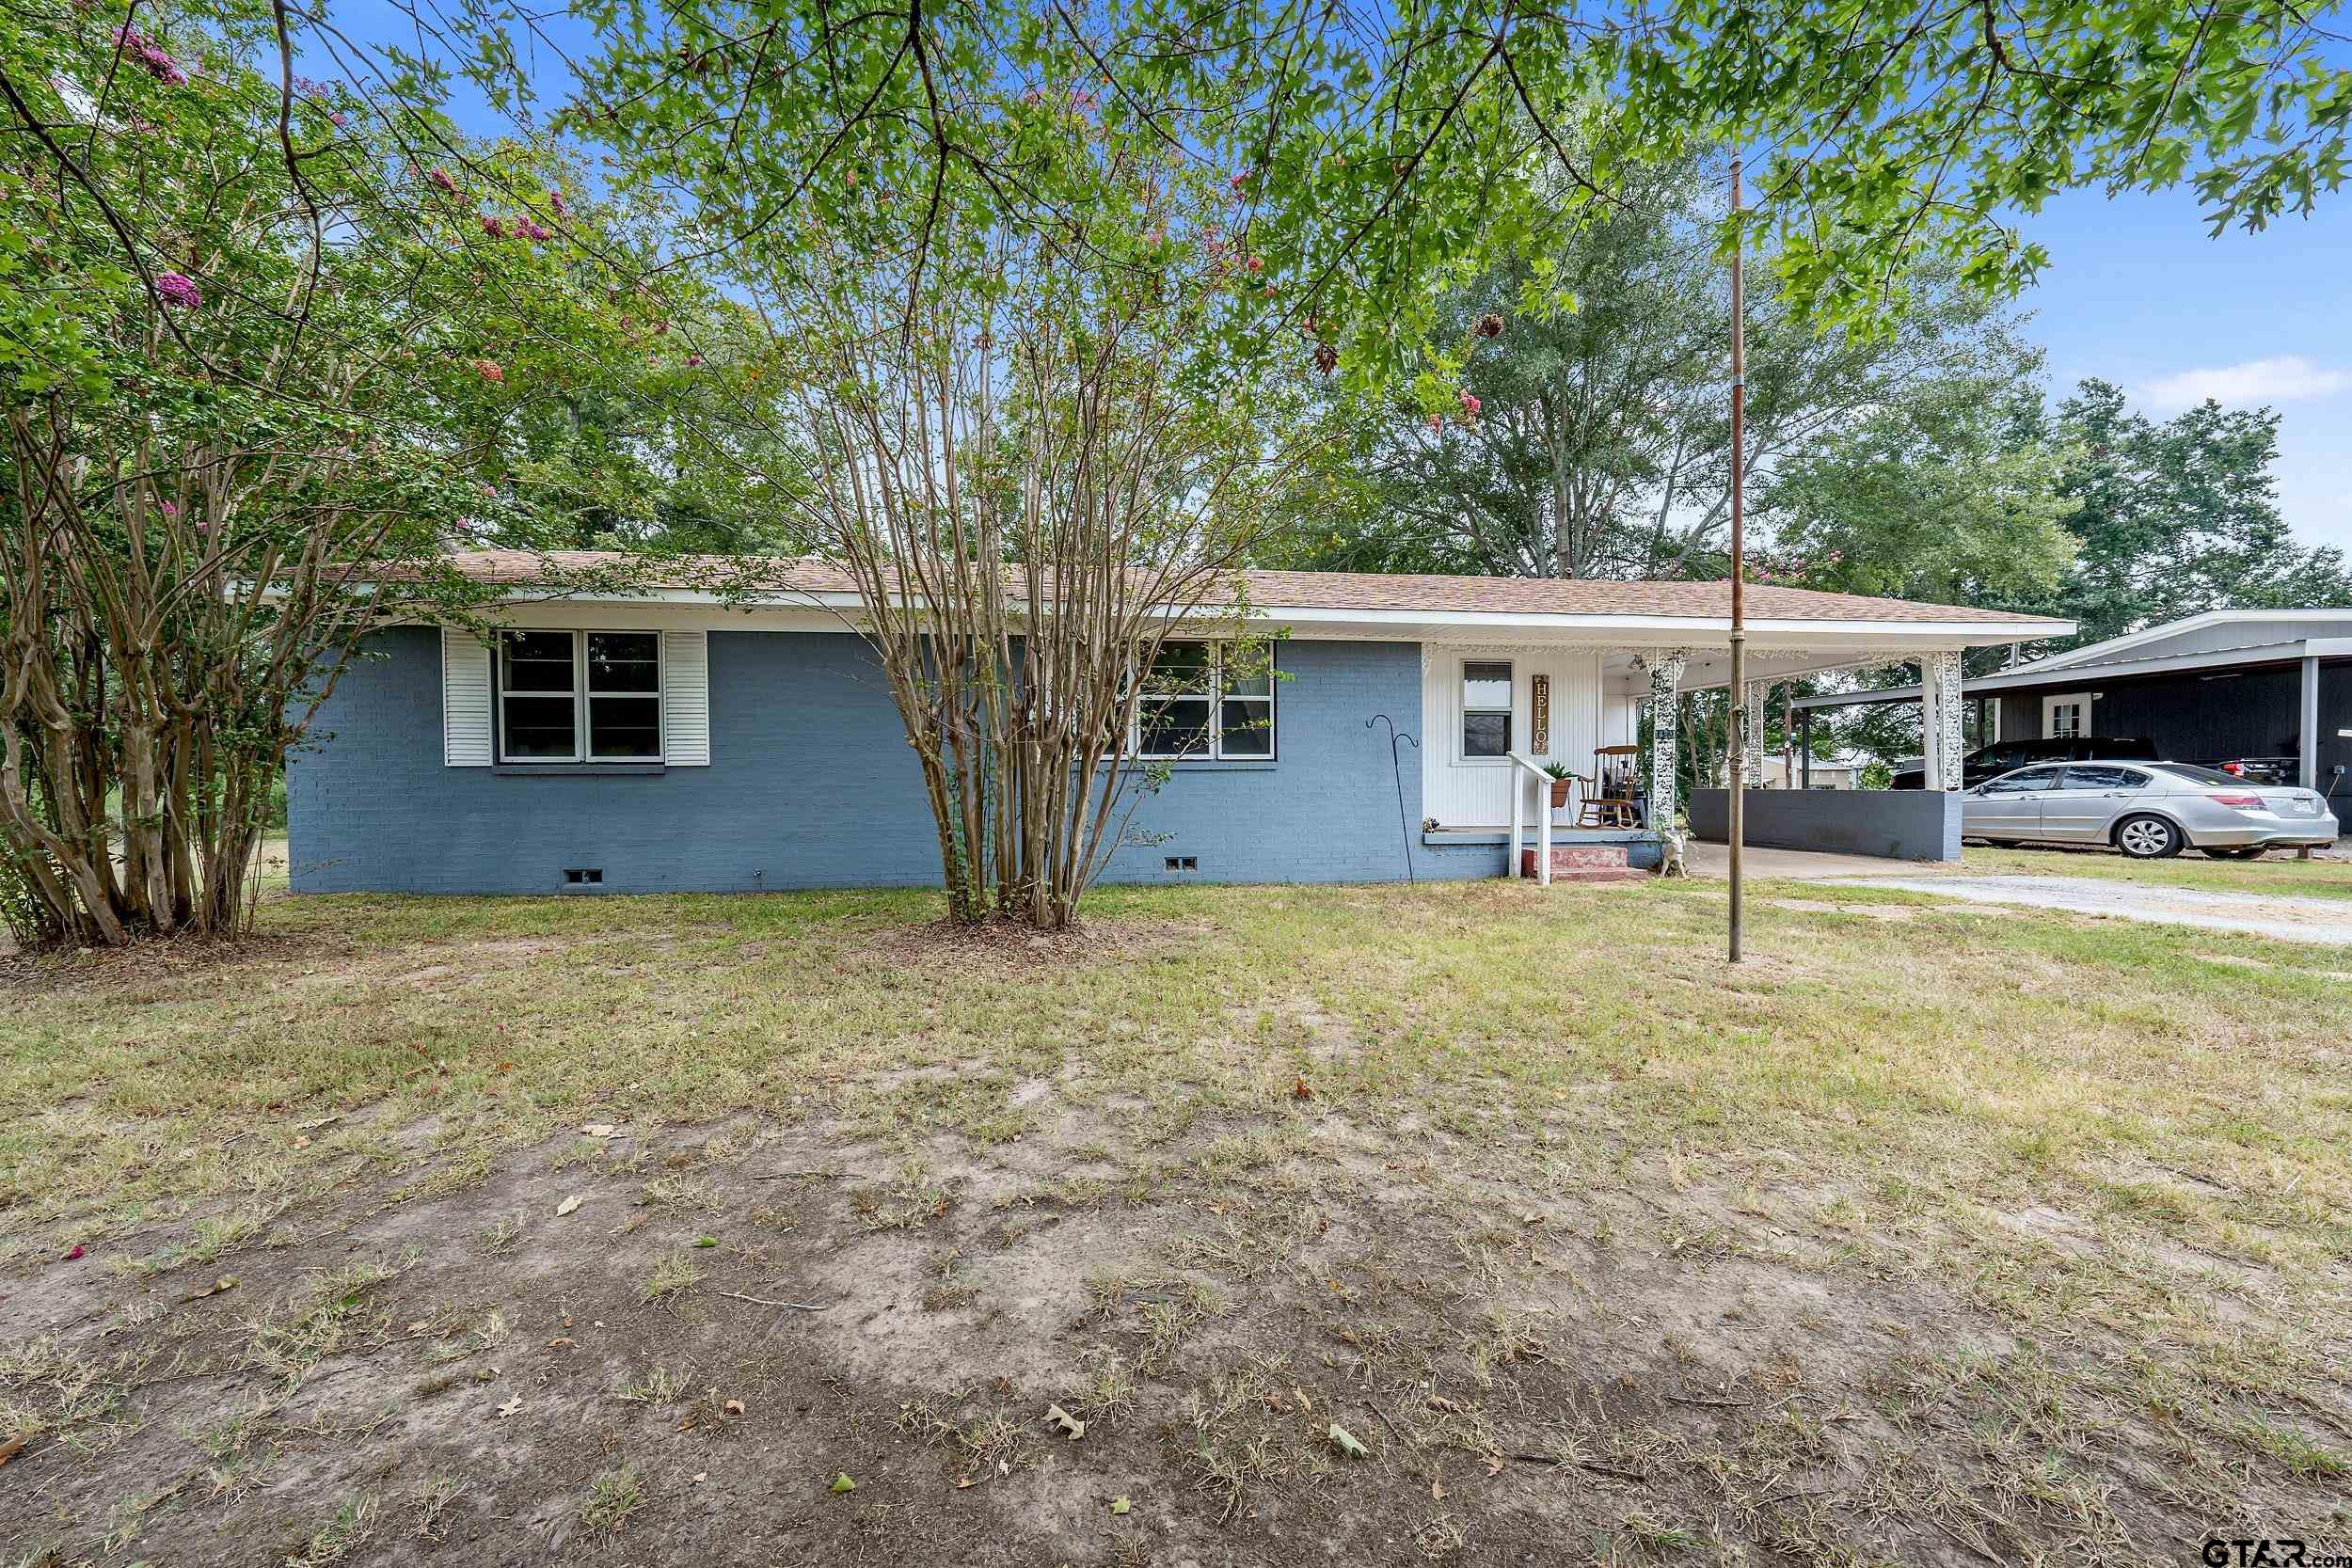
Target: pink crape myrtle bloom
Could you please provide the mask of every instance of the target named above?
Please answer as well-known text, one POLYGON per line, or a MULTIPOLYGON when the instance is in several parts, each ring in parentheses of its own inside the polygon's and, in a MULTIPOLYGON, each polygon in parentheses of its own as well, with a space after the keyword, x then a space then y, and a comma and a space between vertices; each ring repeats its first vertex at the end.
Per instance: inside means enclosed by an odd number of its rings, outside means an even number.
POLYGON ((174 270, 155 275, 154 289, 159 298, 168 307, 194 309, 201 306, 201 294, 196 281, 174 270))
POLYGON ((1482 404, 1478 398, 1466 389, 1460 393, 1460 404, 1465 420, 1474 420, 1478 418, 1482 404))
POLYGON ((156 80, 174 87, 184 85, 187 78, 170 55, 135 28, 124 25, 117 28, 113 38, 117 47, 142 64, 156 80))
POLYGON ((481 227, 485 235, 495 239, 506 238, 507 232, 503 220, 495 214, 485 214, 480 219, 481 227))
POLYGON ((503 369, 495 361, 485 358, 475 358, 469 362, 475 371, 483 379, 495 383, 503 383, 503 369))
POLYGON ((430 170, 428 177, 432 183, 445 192, 454 194, 457 189, 455 181, 444 167, 437 166, 430 170))

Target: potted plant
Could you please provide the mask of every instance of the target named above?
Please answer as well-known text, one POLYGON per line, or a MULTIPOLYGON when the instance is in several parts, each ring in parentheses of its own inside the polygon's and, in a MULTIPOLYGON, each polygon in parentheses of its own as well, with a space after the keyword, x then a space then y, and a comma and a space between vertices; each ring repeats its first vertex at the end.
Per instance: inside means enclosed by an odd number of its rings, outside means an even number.
POLYGON ((1552 809, 1561 809, 1568 804, 1571 784, 1576 776, 1563 762, 1550 761, 1542 764, 1542 770, 1551 781, 1549 792, 1549 804, 1552 809))

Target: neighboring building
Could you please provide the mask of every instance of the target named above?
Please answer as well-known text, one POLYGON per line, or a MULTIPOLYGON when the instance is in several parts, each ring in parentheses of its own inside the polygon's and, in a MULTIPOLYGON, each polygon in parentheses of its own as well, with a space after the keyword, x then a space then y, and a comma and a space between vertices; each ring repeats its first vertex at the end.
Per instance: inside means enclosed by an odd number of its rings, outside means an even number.
MULTIPOLYGON (((618 557, 491 551, 458 558, 468 574, 508 589, 495 648, 464 632, 421 626, 380 631, 342 675, 288 774, 292 882, 298 892, 725 891, 936 882, 938 847, 919 775, 881 673, 850 622, 862 604, 846 576, 812 562, 767 562, 751 604, 709 592, 710 568, 680 562, 668 586, 558 594, 545 580, 615 564, 618 557)), ((1272 689, 1219 694, 1205 678, 1199 707, 1242 722, 1207 724, 1159 790, 1142 800, 1107 872, 1112 880, 1336 881, 1405 878, 1471 876, 1501 875, 1516 817, 1538 787, 1531 765, 1553 759, 1589 775, 1599 748, 1634 742, 1644 700, 1723 684, 1727 664, 1727 584, 1509 579, 1276 572, 1249 574, 1247 595, 1257 623, 1281 631, 1272 689), (1415 738, 1395 772, 1380 714, 1415 738)), ((1927 697, 1937 733, 1958 734, 1958 649, 2063 635, 2070 624, 1998 612, 1757 586, 1747 591, 1750 673, 1756 685, 1854 663, 1918 658, 1941 678, 1927 697)), ((1654 834, 1561 832, 1638 865, 1657 852, 1654 834)), ((1671 768, 1650 789, 1650 808, 1675 810, 1671 768)))
POLYGON ((1808 787, 1814 789, 1853 790, 1861 787, 1860 779, 1867 761, 1851 755, 1801 762, 1796 782, 1791 783, 1787 757, 1779 752, 1771 752, 1765 758, 1761 771, 1761 784, 1766 788, 1808 787))
MULTIPOLYGON (((2352 609, 2214 610, 1965 681, 1964 693, 1981 708, 1974 734, 1980 744, 2082 736, 2148 739, 2161 759, 2210 765, 2273 763, 2284 781, 2326 795, 2341 825, 2352 825, 2352 609)), ((1918 699, 1918 689, 1908 688, 1800 700, 1799 709, 1918 699)))

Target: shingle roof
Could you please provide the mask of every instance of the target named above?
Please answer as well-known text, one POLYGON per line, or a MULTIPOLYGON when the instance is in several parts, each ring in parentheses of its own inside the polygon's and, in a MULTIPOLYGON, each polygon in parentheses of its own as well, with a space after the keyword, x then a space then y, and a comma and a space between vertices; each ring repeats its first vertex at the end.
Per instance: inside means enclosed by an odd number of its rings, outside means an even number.
MULTIPOLYGON (((1263 613, 1296 610, 1615 617, 1637 616, 1726 620, 1730 611, 1728 581, 1611 580, 1269 571, 1244 573, 1250 606, 1263 613)), ((838 567, 805 558, 676 557, 650 558, 612 551, 534 551, 501 549, 460 553, 453 562, 466 576, 485 583, 574 582, 604 576, 643 588, 707 588, 724 582, 783 594, 844 594, 856 592, 855 580, 838 567)), ((2045 626, 2056 631, 2072 629, 2069 622, 1994 610, 1827 593, 1770 585, 1748 586, 1746 611, 1755 620, 2045 626)))

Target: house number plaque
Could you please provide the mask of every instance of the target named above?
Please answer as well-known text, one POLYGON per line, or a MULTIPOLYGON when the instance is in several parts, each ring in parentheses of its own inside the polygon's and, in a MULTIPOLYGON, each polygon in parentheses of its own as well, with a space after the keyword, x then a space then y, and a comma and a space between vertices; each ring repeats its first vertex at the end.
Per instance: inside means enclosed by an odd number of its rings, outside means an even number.
POLYGON ((1532 752, 1539 756, 1549 752, 1549 682, 1548 674, 1536 673, 1532 676, 1532 752))

